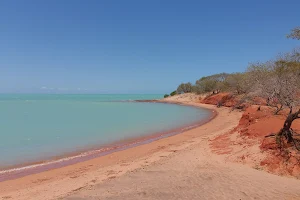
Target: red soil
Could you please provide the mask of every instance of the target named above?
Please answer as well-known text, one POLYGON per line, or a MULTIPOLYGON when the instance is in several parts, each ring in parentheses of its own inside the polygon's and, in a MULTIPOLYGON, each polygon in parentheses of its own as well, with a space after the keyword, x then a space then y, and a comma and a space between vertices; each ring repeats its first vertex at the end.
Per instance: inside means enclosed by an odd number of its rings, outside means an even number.
POLYGON ((250 100, 250 99, 243 101, 240 100, 243 98, 243 95, 234 95, 231 93, 219 93, 217 94, 213 94, 208 96, 201 100, 199 101, 202 103, 206 104, 219 105, 227 107, 235 107, 239 105, 239 107, 245 109, 250 106, 253 105, 266 105, 266 100, 263 100, 265 99, 259 97, 255 97, 250 100))
POLYGON ((219 103, 222 103, 222 106, 228 107, 232 107, 238 103, 238 101, 232 94, 228 93, 220 93, 212 95, 211 95, 207 97, 202 100, 201 99, 201 103, 216 105, 219 103))
MULTIPOLYGON (((252 101, 258 104, 250 106, 249 104, 245 106, 245 110, 240 121, 238 126, 232 131, 217 137, 211 141, 211 147, 214 152, 218 154, 227 154, 232 157, 234 156, 233 147, 240 146, 239 148, 250 148, 258 143, 260 150, 256 154, 258 155, 247 155, 248 152, 242 155, 236 153, 236 160, 240 159, 241 162, 249 156, 252 160, 263 155, 264 159, 260 160, 258 164, 270 172, 282 175, 291 175, 300 179, 300 154, 291 144, 284 150, 280 150, 274 137, 264 137, 272 133, 277 133, 283 126, 288 110, 280 111, 279 115, 274 115, 275 109, 267 106, 261 106, 261 110, 258 110, 259 105, 265 105, 265 101, 260 98, 255 98, 252 101), (238 133, 238 138, 230 139, 234 133, 238 133)), ((216 105, 220 100, 224 106, 230 107, 237 102, 237 98, 235 98, 231 95, 227 93, 221 93, 216 95, 210 96, 202 100, 202 103, 207 103, 216 105)), ((300 120, 295 120, 293 123, 292 128, 296 133, 300 133, 300 120)))

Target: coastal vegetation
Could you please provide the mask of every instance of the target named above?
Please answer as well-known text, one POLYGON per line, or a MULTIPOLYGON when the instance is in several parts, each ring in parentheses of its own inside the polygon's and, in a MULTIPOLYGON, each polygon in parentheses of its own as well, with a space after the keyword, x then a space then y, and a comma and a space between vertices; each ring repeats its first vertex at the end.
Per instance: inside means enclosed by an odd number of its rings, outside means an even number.
POLYGON ((170 93, 170 96, 173 96, 177 94, 177 91, 174 91, 170 93))
POLYGON ((165 98, 169 97, 170 96, 176 96, 174 95, 178 94, 176 90, 174 91, 169 94, 165 94, 164 97, 165 98))
POLYGON ((287 37, 288 38, 290 38, 300 40, 300 27, 297 27, 296 29, 295 27, 287 37))
MULTIPOLYGON (((208 98, 221 92, 230 94, 215 103, 218 107, 223 105, 226 99, 235 99, 235 103, 231 106, 234 108, 244 108, 248 105, 259 105, 258 112, 261 108, 260 105, 264 105, 274 109, 274 115, 278 115, 282 110, 288 110, 283 127, 276 133, 271 133, 265 137, 274 137, 279 147, 282 148, 286 147, 285 143, 289 144, 293 144, 296 149, 300 150, 299 142, 294 139, 295 132, 291 128, 293 121, 300 118, 300 48, 296 48, 290 52, 281 54, 274 59, 265 62, 251 63, 244 72, 230 73, 221 73, 208 76, 202 77, 193 84, 189 83, 181 83, 178 87, 176 91, 177 94, 188 93, 192 92, 193 93, 204 95, 208 98), (254 100, 258 98, 262 100, 259 103, 254 100)), ((287 37, 293 39, 300 40, 300 28, 294 28, 287 37)))
POLYGON ((178 94, 184 93, 188 93, 192 92, 192 85, 189 81, 188 83, 183 83, 179 85, 176 91, 178 94))

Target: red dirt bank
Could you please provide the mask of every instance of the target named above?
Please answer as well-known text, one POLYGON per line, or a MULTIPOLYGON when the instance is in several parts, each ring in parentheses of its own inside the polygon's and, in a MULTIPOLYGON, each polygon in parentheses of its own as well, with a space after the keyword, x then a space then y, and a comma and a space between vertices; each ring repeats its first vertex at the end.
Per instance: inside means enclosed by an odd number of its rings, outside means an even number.
MULTIPOLYGON (((282 127, 288 111, 281 111, 278 115, 274 115, 274 109, 266 106, 261 106, 261 110, 258 112, 258 105, 265 105, 265 102, 258 98, 254 99, 257 105, 244 104, 244 112, 238 126, 230 132, 217 137, 211 141, 211 147, 214 152, 218 154, 228 154, 228 159, 240 162, 247 163, 256 163, 255 168, 259 169, 263 168, 269 172, 281 175, 290 175, 300 179, 300 153, 292 147, 288 147, 284 151, 280 151, 274 137, 265 138, 265 136, 273 133, 277 133, 282 127), (251 153, 246 149, 256 149, 257 149, 256 153, 251 153), (241 149, 236 147, 241 145, 243 150, 238 151, 234 149, 241 149)), ((221 101, 223 106, 232 107, 240 100, 227 93, 222 93, 210 96, 201 100, 201 103, 213 104, 216 105, 221 101)), ((295 132, 300 133, 300 120, 295 120, 292 127, 295 132)))

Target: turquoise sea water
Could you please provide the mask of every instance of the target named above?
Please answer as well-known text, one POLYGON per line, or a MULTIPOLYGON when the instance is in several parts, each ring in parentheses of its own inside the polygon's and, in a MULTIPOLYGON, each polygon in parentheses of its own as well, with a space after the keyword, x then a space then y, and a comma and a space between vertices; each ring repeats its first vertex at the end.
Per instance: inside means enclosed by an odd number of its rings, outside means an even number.
POLYGON ((7 95, 1 94, 0 100, 0 168, 4 168, 25 163, 49 159, 69 153, 86 149, 90 147, 100 146, 125 139, 137 137, 155 133, 194 123, 209 116, 210 111, 189 107, 176 105, 155 103, 144 103, 130 102, 130 100, 145 99, 155 99, 162 98, 162 95, 26 95, 7 95))

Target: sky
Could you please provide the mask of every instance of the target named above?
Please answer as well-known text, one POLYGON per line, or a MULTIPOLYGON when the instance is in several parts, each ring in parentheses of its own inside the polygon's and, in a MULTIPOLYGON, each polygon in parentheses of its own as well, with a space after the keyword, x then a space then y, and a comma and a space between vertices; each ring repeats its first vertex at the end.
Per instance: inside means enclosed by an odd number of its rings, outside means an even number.
POLYGON ((300 0, 256 0, 248 1, 234 0, 222 1, 211 0, 204 1, 153 0, 149 1, 133 0, 63 0, 49 0, 45 1, 35 0, 2 0, 0 4, 0 93, 115 93, 138 94, 151 93, 162 94, 171 92, 182 82, 194 82, 201 77, 222 72, 237 72, 244 71, 250 62, 264 61, 274 58, 278 53, 288 51, 298 46, 300 42, 285 38, 291 29, 300 26, 300 0))

